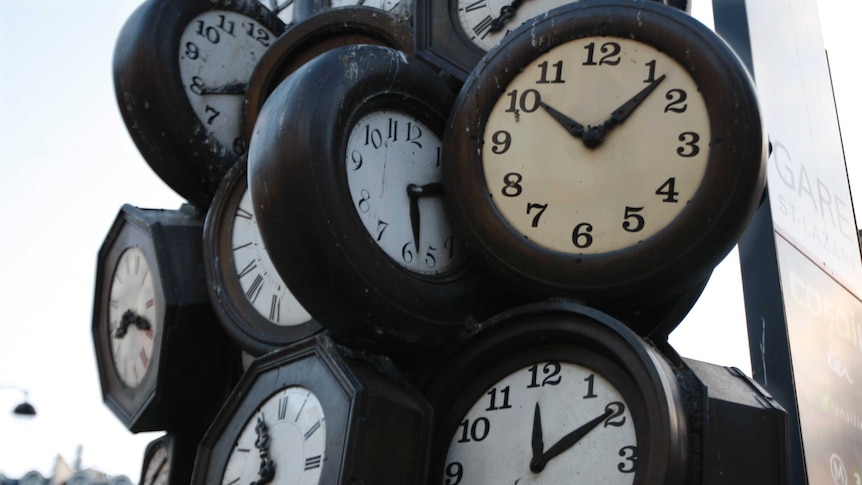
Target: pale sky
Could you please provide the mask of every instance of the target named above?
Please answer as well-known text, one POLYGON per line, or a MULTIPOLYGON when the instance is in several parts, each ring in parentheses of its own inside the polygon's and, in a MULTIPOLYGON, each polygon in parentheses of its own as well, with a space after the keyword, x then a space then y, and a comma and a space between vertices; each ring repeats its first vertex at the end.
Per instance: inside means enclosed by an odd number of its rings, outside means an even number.
MULTIPOLYGON (((131 434, 102 403, 90 330, 97 251, 123 202, 141 207, 175 209, 183 202, 150 169, 134 147, 116 107, 111 76, 113 48, 118 32, 140 0, 88 0, 64 1, 0 0, 0 65, 6 66, 0 78, 0 200, 3 236, 0 240, 0 387, 13 386, 27 389, 39 415, 27 421, 11 416, 11 409, 22 400, 20 392, 0 389, 0 472, 16 479, 32 469, 50 477, 55 457, 59 454, 72 463, 77 445, 83 446, 82 465, 138 481, 145 446, 162 433, 131 434)), ((737 257, 735 251, 715 272, 705 295, 672 337, 671 342, 683 356, 750 371, 737 257)), ((825 45, 829 53, 851 187, 862 191, 862 120, 857 110, 862 104, 851 75, 857 42, 853 26, 862 9, 857 3, 840 0, 817 0, 825 45)), ((710 25, 709 0, 694 0, 694 15, 710 25)), ((857 206, 857 221, 862 212, 857 206)))

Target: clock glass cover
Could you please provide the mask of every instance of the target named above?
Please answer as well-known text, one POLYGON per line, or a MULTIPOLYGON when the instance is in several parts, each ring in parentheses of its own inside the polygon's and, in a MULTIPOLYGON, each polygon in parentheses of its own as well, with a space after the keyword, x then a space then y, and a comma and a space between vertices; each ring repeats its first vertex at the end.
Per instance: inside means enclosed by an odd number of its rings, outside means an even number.
POLYGON ((159 331, 156 316, 156 306, 153 282, 147 261, 142 251, 136 247, 131 247, 123 251, 117 263, 112 282, 108 312, 111 350, 115 367, 122 382, 129 387, 135 387, 140 384, 149 369, 153 350, 155 332, 159 331))

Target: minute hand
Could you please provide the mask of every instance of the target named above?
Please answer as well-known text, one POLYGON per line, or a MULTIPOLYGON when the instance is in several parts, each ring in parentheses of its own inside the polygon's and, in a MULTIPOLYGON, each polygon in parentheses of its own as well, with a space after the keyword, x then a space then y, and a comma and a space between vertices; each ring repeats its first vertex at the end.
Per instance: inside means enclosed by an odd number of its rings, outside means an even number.
POLYGON ((613 414, 613 409, 607 407, 604 413, 571 432, 562 438, 545 452, 532 460, 530 466, 531 470, 537 473, 543 469, 550 460, 573 446, 603 421, 613 414))
POLYGON ((615 126, 623 123, 660 83, 665 79, 666 75, 662 75, 651 83, 615 110, 611 115, 601 126, 605 133, 615 126))

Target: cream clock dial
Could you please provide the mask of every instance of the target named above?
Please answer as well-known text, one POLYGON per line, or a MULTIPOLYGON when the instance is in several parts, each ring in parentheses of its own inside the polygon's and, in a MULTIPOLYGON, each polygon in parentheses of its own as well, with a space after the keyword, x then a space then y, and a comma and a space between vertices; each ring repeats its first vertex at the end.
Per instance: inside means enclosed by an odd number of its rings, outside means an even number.
POLYGON ((465 250, 454 236, 443 206, 440 160, 441 140, 429 127, 414 117, 397 110, 373 111, 357 121, 348 138, 345 161, 348 184, 355 209, 367 231, 387 256, 409 271, 429 275, 449 272, 465 261, 465 250))
POLYGON ((499 483, 524 485, 568 483, 575 478, 581 483, 630 484, 634 482, 638 453, 635 425, 624 398, 608 379, 591 369, 572 363, 549 361, 529 365, 499 380, 479 398, 465 415, 452 438, 445 460, 442 484, 499 483))
POLYGON ((243 428, 226 463, 221 484, 226 485, 257 483, 279 485, 310 485, 319 483, 325 448, 326 424, 324 412, 316 395, 309 390, 300 386, 290 386, 274 394, 264 402, 243 428))
POLYGON ((664 228, 683 210, 703 180, 709 154, 710 130, 707 107, 693 79, 681 65, 653 47, 634 40, 617 37, 588 37, 565 43, 540 56, 512 80, 492 110, 486 126, 482 160, 487 187, 496 205, 508 222, 530 240, 546 248, 566 253, 588 254, 605 253, 636 245, 664 228))
POLYGON ((140 384, 150 367, 155 334, 160 331, 156 315, 154 286, 148 263, 142 251, 136 247, 130 247, 123 252, 118 261, 113 277, 109 300, 110 341, 114 364, 122 382, 129 387, 135 387, 140 384))
POLYGON ((247 148, 239 133, 243 106, 249 79, 261 56, 275 38, 274 34, 258 22, 240 13, 223 10, 211 10, 200 14, 188 23, 180 38, 179 47, 179 71, 189 103, 200 121, 210 135, 224 148, 238 154, 244 153, 247 148))
POLYGON ((267 253, 258 228, 249 191, 245 190, 241 198, 233 220, 231 239, 234 269, 244 296, 259 314, 278 326, 292 326, 308 322, 312 318, 290 292, 274 267, 267 253))

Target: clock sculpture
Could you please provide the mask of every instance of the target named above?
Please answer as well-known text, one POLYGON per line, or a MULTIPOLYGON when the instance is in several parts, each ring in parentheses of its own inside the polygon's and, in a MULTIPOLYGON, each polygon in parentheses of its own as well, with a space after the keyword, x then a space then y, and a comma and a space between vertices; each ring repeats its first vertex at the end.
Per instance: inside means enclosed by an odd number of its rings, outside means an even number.
POLYGON ((457 99, 444 137, 443 170, 450 215, 479 262, 518 289, 541 297, 570 296, 593 304, 633 308, 667 300, 704 281, 740 237, 757 208, 764 190, 767 142, 751 80, 737 57, 719 37, 683 12, 652 2, 612 1, 584 1, 558 8, 513 32, 472 73, 457 99))
POLYGON ((99 251, 93 312, 92 332, 104 402, 132 432, 199 427, 207 425, 233 383, 239 364, 239 352, 216 321, 208 300, 201 265, 202 221, 187 207, 178 211, 143 209, 124 204, 99 251))
POLYGON ((114 53, 114 80, 117 102, 132 139, 149 165, 172 189, 203 211, 208 206, 225 172, 248 148, 240 134, 242 108, 252 71, 266 50, 284 29, 284 24, 273 12, 254 0, 146 0, 129 18, 121 31, 114 53))
POLYGON ((454 95, 432 71, 393 48, 369 45, 337 47, 320 55, 284 80, 266 101, 255 129, 248 158, 249 185, 263 239, 275 266, 301 304, 338 340, 365 348, 386 346, 388 351, 407 355, 420 347, 431 348, 462 336, 482 303, 481 279, 471 264, 462 242, 449 223, 443 203, 441 131, 454 95))

